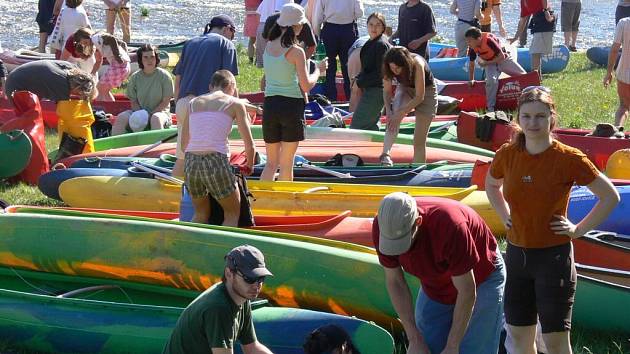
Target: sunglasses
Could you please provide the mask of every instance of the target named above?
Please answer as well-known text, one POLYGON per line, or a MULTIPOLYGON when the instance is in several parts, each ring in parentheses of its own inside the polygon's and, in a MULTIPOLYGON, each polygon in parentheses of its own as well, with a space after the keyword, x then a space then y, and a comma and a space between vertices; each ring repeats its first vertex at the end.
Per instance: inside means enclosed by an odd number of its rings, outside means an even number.
POLYGON ((257 277, 253 278, 247 276, 243 274, 240 270, 236 269, 237 274, 242 277, 244 281, 248 284, 252 285, 256 283, 264 283, 266 277, 264 276, 257 277))
POLYGON ((538 85, 534 86, 530 86, 526 87, 520 92, 525 93, 526 93, 536 89, 544 92, 548 94, 551 94, 551 90, 549 87, 538 85))
POLYGON ((236 31, 235 27, 231 26, 228 26, 226 27, 234 33, 236 32, 236 31))

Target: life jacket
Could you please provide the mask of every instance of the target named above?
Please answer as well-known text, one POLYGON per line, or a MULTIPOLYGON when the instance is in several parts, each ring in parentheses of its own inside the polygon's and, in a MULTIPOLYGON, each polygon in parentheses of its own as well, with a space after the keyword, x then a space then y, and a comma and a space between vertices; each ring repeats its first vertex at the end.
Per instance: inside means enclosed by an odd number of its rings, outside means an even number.
MULTIPOLYGON (((473 48, 477 55, 484 60, 491 60, 495 57, 495 53, 488 44, 488 39, 494 39, 498 43, 499 43, 498 39, 491 33, 486 32, 482 32, 481 37, 481 46, 473 48)), ((501 55, 505 56, 505 52, 501 51, 501 55)))

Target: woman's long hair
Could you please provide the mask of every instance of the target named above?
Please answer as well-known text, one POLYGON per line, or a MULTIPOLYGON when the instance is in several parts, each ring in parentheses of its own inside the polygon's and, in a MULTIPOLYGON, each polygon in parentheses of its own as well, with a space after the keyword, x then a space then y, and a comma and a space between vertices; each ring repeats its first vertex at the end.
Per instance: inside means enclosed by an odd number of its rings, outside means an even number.
POLYGON ((401 84, 405 86, 412 86, 414 82, 414 59, 413 57, 407 48, 400 46, 395 46, 388 50, 384 55, 382 71, 384 78, 389 80, 396 78, 399 82, 401 84), (391 70, 389 65, 391 63, 402 68, 401 75, 395 75, 391 70))
POLYGON ((522 93, 518 100, 518 108, 515 123, 511 124, 514 130, 510 143, 516 145, 520 150, 524 150, 526 145, 526 137, 520 126, 520 109, 523 104, 533 102, 539 102, 546 105, 549 109, 551 113, 550 126, 550 132, 557 126, 558 116, 552 96, 546 89, 535 87, 522 93))
POLYGON ((297 38, 292 26, 283 27, 277 24, 277 22, 272 25, 269 31, 267 40, 272 41, 281 36, 281 47, 288 48, 296 44, 297 44, 297 38), (287 29, 284 31, 283 33, 283 29, 287 29))
POLYGON ((89 28, 85 27, 77 30, 73 35, 73 42, 76 52, 78 53, 84 58, 90 57, 93 53, 94 49, 94 45, 84 46, 81 42, 82 39, 86 39, 91 40, 91 36, 95 33, 89 28))
POLYGON ((119 48, 121 48, 126 51, 127 49, 126 43, 117 39, 117 38, 110 34, 106 33, 102 33, 101 36, 104 45, 110 46, 115 58, 119 63, 123 63, 123 61, 119 48))

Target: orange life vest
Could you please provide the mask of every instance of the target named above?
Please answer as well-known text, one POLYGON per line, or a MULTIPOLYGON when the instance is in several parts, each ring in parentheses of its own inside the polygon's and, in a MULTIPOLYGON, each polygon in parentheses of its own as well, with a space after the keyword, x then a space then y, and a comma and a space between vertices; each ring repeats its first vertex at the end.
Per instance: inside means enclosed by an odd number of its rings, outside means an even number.
MULTIPOLYGON (((492 50, 488 44, 488 41, 490 38, 495 40, 498 44, 499 43, 498 39, 491 33, 486 32, 482 32, 481 37, 481 46, 473 48, 477 55, 484 60, 493 60, 496 55, 493 49, 492 50)), ((499 54, 505 57, 505 53, 501 50, 499 54)))

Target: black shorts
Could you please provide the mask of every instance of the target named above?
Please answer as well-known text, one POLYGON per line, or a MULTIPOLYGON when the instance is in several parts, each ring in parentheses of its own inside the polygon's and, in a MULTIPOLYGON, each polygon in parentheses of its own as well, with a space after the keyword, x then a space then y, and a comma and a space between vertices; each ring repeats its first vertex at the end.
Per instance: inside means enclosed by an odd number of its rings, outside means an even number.
POLYGON ((48 35, 52 34, 54 28, 54 24, 52 21, 49 21, 45 22, 38 22, 39 29, 39 33, 47 33, 48 35))
POLYGON ((536 325, 537 319, 540 321, 543 333, 570 331, 572 310, 576 288, 577 276, 571 243, 542 249, 522 248, 508 243, 506 255, 506 266, 507 276, 506 280, 504 310, 507 323, 514 326, 525 326, 536 325))
POLYGON ((264 141, 267 143, 290 142, 295 142, 305 140, 305 125, 304 114, 305 102, 303 98, 293 98, 281 96, 269 96, 264 98, 262 128, 264 141))

